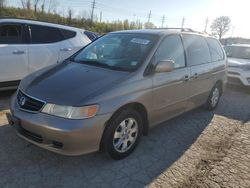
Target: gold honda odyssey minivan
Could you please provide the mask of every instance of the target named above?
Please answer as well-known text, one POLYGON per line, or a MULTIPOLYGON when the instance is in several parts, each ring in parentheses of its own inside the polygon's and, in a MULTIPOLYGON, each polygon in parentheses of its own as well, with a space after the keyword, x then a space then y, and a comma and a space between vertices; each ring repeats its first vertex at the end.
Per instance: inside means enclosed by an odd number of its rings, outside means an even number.
POLYGON ((227 62, 225 53, 219 41, 215 38, 185 29, 172 29, 137 30, 114 32, 108 34, 96 40, 66 60, 62 62, 43 69, 28 76, 22 80, 16 93, 11 100, 11 114, 6 114, 11 125, 16 128, 18 135, 32 143, 51 151, 66 155, 80 155, 104 149, 115 159, 121 159, 129 155, 138 145, 141 135, 145 135, 151 127, 187 111, 203 105, 210 110, 216 108, 226 82, 227 62))

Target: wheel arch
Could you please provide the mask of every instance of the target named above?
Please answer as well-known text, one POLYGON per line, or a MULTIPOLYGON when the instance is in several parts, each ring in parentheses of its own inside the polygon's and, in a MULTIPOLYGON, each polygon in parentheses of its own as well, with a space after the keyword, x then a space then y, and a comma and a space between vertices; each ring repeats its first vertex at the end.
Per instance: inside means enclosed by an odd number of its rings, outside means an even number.
POLYGON ((122 106, 114 112, 110 119, 105 123, 105 127, 103 132, 102 137, 100 144, 100 148, 102 151, 103 147, 103 141, 104 135, 106 131, 109 126, 109 122, 120 113, 124 110, 127 109, 133 109, 140 113, 143 120, 143 134, 145 137, 148 133, 149 128, 148 113, 146 107, 142 104, 138 102, 131 102, 133 103, 129 103, 122 106))
POLYGON ((223 83, 223 81, 221 80, 217 80, 217 81, 214 86, 217 85, 219 85, 221 91, 220 94, 221 96, 224 90, 223 83))

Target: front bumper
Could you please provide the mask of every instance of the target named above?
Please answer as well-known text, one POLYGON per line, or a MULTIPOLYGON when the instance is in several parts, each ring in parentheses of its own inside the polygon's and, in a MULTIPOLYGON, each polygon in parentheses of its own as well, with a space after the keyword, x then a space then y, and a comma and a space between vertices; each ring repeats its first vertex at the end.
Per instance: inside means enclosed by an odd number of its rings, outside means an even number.
POLYGON ((237 68, 229 68, 228 73, 228 83, 231 84, 235 85, 250 86, 250 71, 245 71, 241 69, 237 68))
POLYGON ((111 114, 99 115, 92 118, 81 120, 73 120, 61 118, 41 113, 31 113, 20 110, 18 105, 15 101, 16 96, 13 96, 10 105, 11 113, 6 115, 10 125, 15 128, 18 135, 22 138, 36 145, 46 149, 60 154, 67 155, 79 155, 94 152, 99 150, 101 140, 102 136, 105 126, 105 124, 111 116, 111 114))

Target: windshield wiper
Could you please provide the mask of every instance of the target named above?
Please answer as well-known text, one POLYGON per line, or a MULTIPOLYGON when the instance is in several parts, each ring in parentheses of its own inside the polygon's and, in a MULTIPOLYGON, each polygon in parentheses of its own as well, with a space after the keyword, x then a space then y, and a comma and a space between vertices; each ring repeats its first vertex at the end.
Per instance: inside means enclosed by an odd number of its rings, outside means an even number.
POLYGON ((113 66, 99 62, 100 61, 75 61, 73 62, 84 64, 91 65, 99 67, 106 68, 114 70, 121 71, 131 72, 132 71, 122 67, 113 66))

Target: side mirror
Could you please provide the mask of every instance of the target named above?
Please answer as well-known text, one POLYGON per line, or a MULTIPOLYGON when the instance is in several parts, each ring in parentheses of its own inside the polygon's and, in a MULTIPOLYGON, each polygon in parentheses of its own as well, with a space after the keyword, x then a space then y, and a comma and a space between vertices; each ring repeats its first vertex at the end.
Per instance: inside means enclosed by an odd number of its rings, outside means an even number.
POLYGON ((174 64, 175 62, 171 60, 163 60, 159 61, 156 65, 155 70, 156 73, 169 72, 173 71, 174 69, 174 64))

